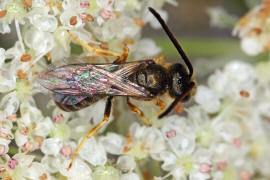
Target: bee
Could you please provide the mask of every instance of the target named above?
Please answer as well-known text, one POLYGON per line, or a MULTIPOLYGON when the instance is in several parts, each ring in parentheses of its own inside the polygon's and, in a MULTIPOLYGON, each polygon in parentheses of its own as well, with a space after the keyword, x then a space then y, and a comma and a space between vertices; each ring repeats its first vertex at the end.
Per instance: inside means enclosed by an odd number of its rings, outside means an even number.
POLYGON ((89 46, 68 32, 72 38, 90 51, 100 55, 119 56, 113 63, 101 64, 86 64, 88 63, 66 65, 55 68, 46 73, 41 75, 39 81, 42 86, 53 92, 53 97, 56 104, 64 111, 76 111, 86 107, 102 99, 107 98, 104 114, 104 119, 89 131, 75 151, 68 168, 70 169, 73 162, 86 140, 95 134, 108 120, 110 115, 112 104, 112 99, 117 96, 122 96, 126 98, 129 109, 138 114, 140 118, 148 127, 152 124, 145 118, 143 113, 140 109, 130 102, 130 98, 134 98, 138 100, 149 101, 157 98, 157 104, 163 111, 157 118, 162 118, 172 111, 178 103, 183 101, 189 98, 195 88, 195 82, 193 76, 193 68, 190 61, 162 18, 153 8, 149 7, 149 10, 159 22, 181 56, 187 68, 182 64, 178 63, 166 68, 156 63, 154 59, 147 59, 130 62, 126 62, 129 51, 125 45, 123 55, 100 49, 95 49, 89 46), (166 92, 175 100, 165 109, 167 104, 158 98, 166 92))

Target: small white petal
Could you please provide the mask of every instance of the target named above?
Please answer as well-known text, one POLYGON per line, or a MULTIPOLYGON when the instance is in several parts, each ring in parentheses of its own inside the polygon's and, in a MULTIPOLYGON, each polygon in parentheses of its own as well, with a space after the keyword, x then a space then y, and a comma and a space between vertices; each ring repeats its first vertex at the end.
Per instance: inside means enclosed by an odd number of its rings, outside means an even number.
POLYGON ((173 153, 169 151, 166 151, 162 152, 160 156, 161 158, 164 162, 161 167, 163 168, 161 169, 168 171, 174 168, 176 161, 177 163, 177 158, 174 153, 173 153))
POLYGON ((39 30, 36 28, 32 26, 33 27, 28 28, 25 33, 24 40, 26 44, 29 48, 33 48, 37 53, 37 54, 41 54, 49 52, 53 47, 54 45, 54 40, 52 34, 48 32, 44 32, 39 30))
POLYGON ((241 47, 244 52, 249 55, 252 56, 258 55, 260 53, 264 50, 263 46, 261 42, 259 42, 259 40, 254 37, 246 37, 241 40, 241 47))
POLYGON ((0 68, 2 68, 2 66, 5 62, 6 57, 5 54, 5 49, 1 48, 0 49, 0 68))
POLYGON ((125 138, 122 136, 115 133, 108 133, 105 137, 101 137, 100 136, 99 141, 103 146, 108 153, 118 155, 122 154, 123 150, 124 147, 126 143, 125 142, 125 138))
POLYGON ((27 141, 27 136, 24 135, 19 132, 19 130, 17 130, 15 134, 15 141, 18 147, 19 146, 20 147, 24 145, 27 141))
POLYGON ((131 173, 124 174, 121 176, 121 180, 140 180, 140 177, 135 173, 129 172, 131 173))
POLYGON ((45 154, 50 155, 54 155, 54 156, 58 154, 60 150, 61 146, 61 144, 59 140, 54 138, 48 138, 50 139, 45 139, 42 144, 41 149, 41 151, 45 154))
POLYGON ((6 112, 6 115, 9 116, 16 112, 17 112, 17 111, 19 107, 19 101, 16 97, 16 92, 12 92, 5 96, 4 97, 1 101, 0 104, 0 109, 6 112))
POLYGON ((59 167, 63 166, 63 162, 61 161, 64 161, 59 158, 57 158, 53 156, 49 156, 45 155, 41 160, 41 163, 46 167, 46 171, 47 170, 51 173, 55 173, 59 171, 58 168, 59 167))
POLYGON ((10 33, 11 31, 11 30, 8 23, 4 20, 1 20, 0 18, 0 33, 3 34, 10 33))
POLYGON ((27 168, 24 173, 24 176, 30 179, 39 179, 39 177, 43 175, 45 172, 46 174, 45 168, 43 164, 37 162, 33 162, 30 167, 27 168))
POLYGON ((51 131, 53 127, 53 124, 50 118, 49 119, 48 117, 44 119, 44 121, 37 123, 37 125, 34 131, 35 134, 42 137, 46 137, 51 131))
POLYGON ((122 155, 124 156, 120 156, 117 161, 117 165, 121 170, 123 172, 129 172, 134 170, 136 166, 136 162, 135 162, 134 158, 127 155, 122 155))
POLYGON ((202 107, 206 112, 211 113, 216 113, 220 108, 220 99, 217 93, 211 89, 205 86, 198 86, 196 95, 195 96, 195 101, 202 106, 202 107))
POLYGON ((71 169, 69 171, 66 169, 68 166, 70 162, 70 160, 67 160, 63 163, 58 168, 61 174, 68 177, 69 180, 92 180, 91 175, 92 171, 91 170, 86 163, 81 160, 82 159, 76 158, 73 163, 71 169))
POLYGON ((80 151, 79 153, 80 157, 95 166, 100 165, 102 166, 106 164, 107 160, 106 152, 101 144, 96 142, 96 141, 93 137, 89 139, 85 142, 85 143, 83 147, 80 151))
POLYGON ((43 15, 39 16, 40 17, 34 19, 33 21, 33 25, 37 28, 42 31, 54 32, 57 27, 57 23, 58 23, 56 18, 54 16, 50 15, 43 15))
POLYGON ((218 124, 215 127, 215 128, 217 132, 218 133, 227 141, 231 142, 233 139, 238 138, 240 137, 242 133, 241 129, 237 123, 233 122, 222 122, 218 124))
POLYGON ((27 155, 24 153, 18 153, 20 154, 16 154, 12 157, 15 159, 16 159, 21 167, 29 166, 33 161, 35 157, 36 156, 31 155, 27 155))

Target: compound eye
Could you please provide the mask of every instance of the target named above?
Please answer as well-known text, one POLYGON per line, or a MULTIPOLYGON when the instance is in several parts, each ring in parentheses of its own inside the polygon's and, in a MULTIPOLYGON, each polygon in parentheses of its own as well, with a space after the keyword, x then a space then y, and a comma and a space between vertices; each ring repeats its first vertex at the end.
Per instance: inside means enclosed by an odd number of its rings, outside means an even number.
POLYGON ((169 70, 170 74, 170 82, 169 87, 170 85, 169 92, 172 97, 176 97, 181 95, 184 91, 186 85, 187 86, 189 82, 189 76, 185 68, 182 64, 175 64, 171 66, 169 70))

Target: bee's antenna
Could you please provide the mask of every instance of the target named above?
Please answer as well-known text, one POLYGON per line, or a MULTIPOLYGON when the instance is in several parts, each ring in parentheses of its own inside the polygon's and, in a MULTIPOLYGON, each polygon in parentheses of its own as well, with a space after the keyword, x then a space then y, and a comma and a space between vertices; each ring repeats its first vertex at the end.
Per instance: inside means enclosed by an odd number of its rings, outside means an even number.
POLYGON ((171 32, 170 30, 163 19, 162 18, 159 13, 154 10, 154 9, 150 7, 148 8, 150 12, 154 15, 161 25, 172 42, 179 53, 183 59, 189 70, 189 76, 190 78, 193 74, 193 67, 189 59, 186 55, 182 48, 174 36, 171 32))

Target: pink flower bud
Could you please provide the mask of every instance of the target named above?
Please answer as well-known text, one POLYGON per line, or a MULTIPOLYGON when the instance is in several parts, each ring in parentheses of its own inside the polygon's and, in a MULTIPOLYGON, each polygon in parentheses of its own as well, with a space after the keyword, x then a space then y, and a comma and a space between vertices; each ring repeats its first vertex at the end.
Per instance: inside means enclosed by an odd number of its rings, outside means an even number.
POLYGON ((80 7, 82 8, 86 8, 86 9, 90 7, 90 3, 87 1, 83 1, 81 2, 80 3, 80 7))
POLYGON ((16 169, 14 168, 18 165, 18 161, 16 159, 12 158, 8 161, 8 167, 11 169, 16 169))
POLYGON ((198 170, 202 173, 209 173, 211 170, 211 166, 207 163, 200 163, 200 170, 198 170))
POLYGON ((166 132, 166 136, 168 139, 172 138, 176 136, 176 131, 175 130, 171 130, 166 132))
POLYGON ((113 13, 109 10, 103 9, 101 11, 101 15, 103 19, 107 19, 106 20, 111 18, 112 14, 113 13))
POLYGON ((53 117, 53 121, 56 123, 61 123, 64 119, 64 118, 63 114, 58 114, 53 117))
POLYGON ((63 156, 68 157, 72 154, 72 150, 71 146, 63 146, 60 151, 63 156))
POLYGON ((6 147, 4 145, 0 145, 0 156, 4 154, 6 150, 6 147))
POLYGON ((217 169, 221 171, 223 171, 227 166, 227 162, 218 162, 217 165, 217 169))
POLYGON ((233 143, 236 148, 240 148, 242 143, 240 139, 236 138, 233 140, 233 143))

